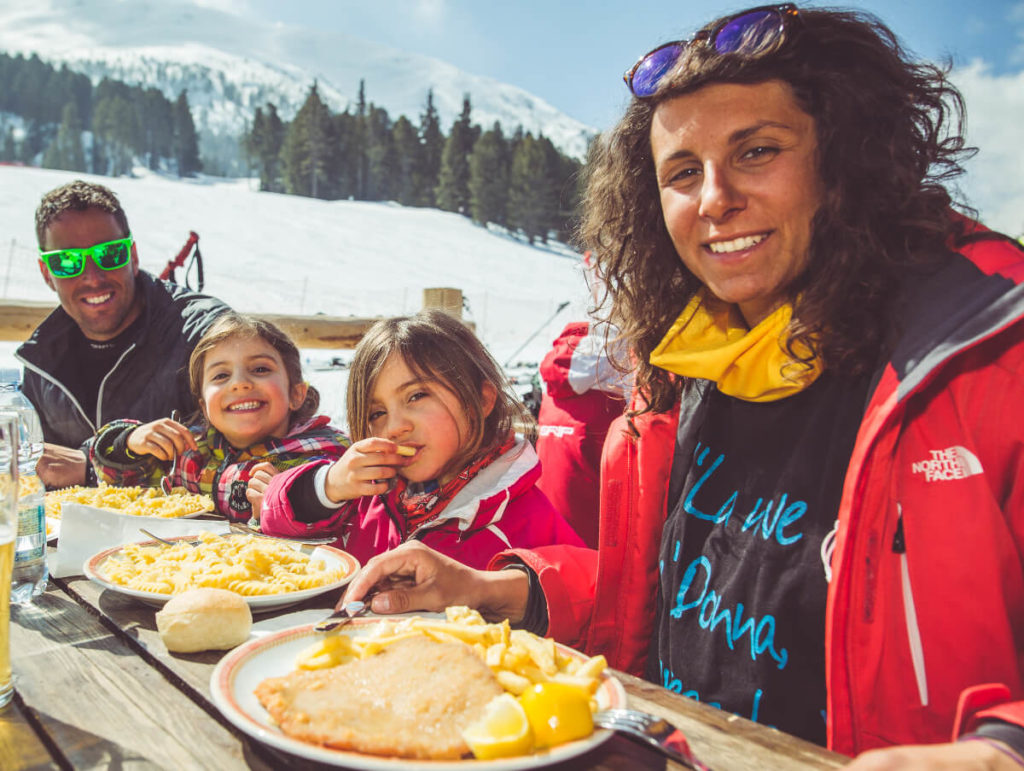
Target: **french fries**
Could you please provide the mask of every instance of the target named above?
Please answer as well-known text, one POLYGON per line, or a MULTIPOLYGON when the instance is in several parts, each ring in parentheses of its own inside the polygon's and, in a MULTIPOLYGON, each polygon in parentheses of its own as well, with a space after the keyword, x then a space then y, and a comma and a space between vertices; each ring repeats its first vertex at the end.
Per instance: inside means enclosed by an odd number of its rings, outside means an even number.
POLYGON ((370 634, 350 636, 345 634, 326 635, 299 654, 296 664, 299 669, 316 669, 337 666, 352 660, 373 655, 397 640, 418 635, 441 641, 460 641, 470 646, 492 670, 501 686, 514 695, 522 694, 535 683, 554 681, 576 686, 593 695, 599 687, 601 674, 608 666, 603 655, 582 659, 562 653, 551 639, 541 638, 523 630, 511 630, 507 620, 500 623, 487 623, 477 611, 461 606, 446 608, 446 622, 416 617, 395 621, 381 621, 370 634))
POLYGON ((414 456, 416 451, 415 448, 403 445, 398 445, 396 451, 398 455, 409 457, 414 456))

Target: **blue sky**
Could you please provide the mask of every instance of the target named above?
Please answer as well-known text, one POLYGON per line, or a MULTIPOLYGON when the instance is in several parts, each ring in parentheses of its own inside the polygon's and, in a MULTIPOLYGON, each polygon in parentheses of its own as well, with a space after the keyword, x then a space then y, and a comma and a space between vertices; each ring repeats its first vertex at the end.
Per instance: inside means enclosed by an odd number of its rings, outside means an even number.
MULTIPOLYGON (((248 0, 249 13, 273 21, 337 30, 445 60, 465 70, 516 85, 543 98, 571 116, 599 129, 613 124, 627 100, 620 74, 641 54, 663 41, 686 37, 706 20, 749 5, 719 0, 531 0, 313 0, 248 0)), ((993 75, 1024 71, 1024 0, 856 0, 839 4, 871 10, 888 23, 915 53, 928 58, 951 57, 957 66, 982 58, 993 75)), ((237 0, 205 0, 204 4, 239 7, 237 0)))

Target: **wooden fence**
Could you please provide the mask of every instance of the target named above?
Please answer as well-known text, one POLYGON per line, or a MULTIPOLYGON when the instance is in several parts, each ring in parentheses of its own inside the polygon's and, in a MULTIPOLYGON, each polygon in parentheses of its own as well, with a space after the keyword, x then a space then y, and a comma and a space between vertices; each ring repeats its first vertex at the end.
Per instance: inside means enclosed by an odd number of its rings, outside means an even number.
MULTIPOLYGON (((339 317, 322 315, 303 316, 279 314, 255 313, 253 315, 273 323, 288 333, 300 348, 322 348, 341 349, 354 348, 371 325, 380 318, 339 317)), ((0 300, 0 341, 23 341, 55 307, 55 302, 0 300)), ((454 288, 428 288, 423 290, 423 308, 439 308, 461 320, 463 307, 462 290, 454 288)))

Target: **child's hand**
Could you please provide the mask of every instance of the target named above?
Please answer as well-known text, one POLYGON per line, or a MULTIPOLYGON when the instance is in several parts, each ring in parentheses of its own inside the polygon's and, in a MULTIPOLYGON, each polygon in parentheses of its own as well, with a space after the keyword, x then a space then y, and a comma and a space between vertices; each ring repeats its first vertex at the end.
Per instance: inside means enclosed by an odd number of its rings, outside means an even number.
POLYGON ((188 449, 196 450, 197 446, 196 442, 188 427, 169 418, 163 418, 137 427, 127 437, 127 449, 136 455, 151 455, 162 461, 168 461, 188 449))
POLYGON ((340 458, 329 469, 325 485, 327 497, 331 500, 337 502, 369 495, 381 494, 388 490, 391 479, 397 476, 399 468, 409 461, 409 457, 399 452, 399 444, 383 438, 371 437, 352 444, 340 458))
POLYGON ((248 501, 252 507, 252 517, 259 521, 263 497, 272 477, 279 473, 277 469, 269 462, 262 462, 253 466, 250 472, 250 477, 247 484, 246 495, 248 501))

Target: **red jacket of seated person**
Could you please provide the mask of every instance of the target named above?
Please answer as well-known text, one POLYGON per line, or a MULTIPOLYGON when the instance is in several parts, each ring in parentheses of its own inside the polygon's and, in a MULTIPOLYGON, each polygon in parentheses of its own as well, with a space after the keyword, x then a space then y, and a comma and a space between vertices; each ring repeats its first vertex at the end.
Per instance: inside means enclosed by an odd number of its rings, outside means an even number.
MULTIPOLYGON (((863 417, 844 483, 827 601, 825 633, 828 747, 849 756, 879 746, 946 742, 987 718, 1024 725, 1024 323, 1024 262, 1020 250, 1000 241, 984 240, 959 248, 964 257, 925 305, 908 309, 904 341, 884 367, 863 417)), ((592 654, 605 653, 611 665, 642 676, 653 633, 660 536, 667 513, 667 485, 680 416, 699 407, 686 402, 673 412, 636 417, 637 439, 627 432, 625 419, 611 426, 602 461, 600 550, 560 547, 513 552, 538 572, 549 610, 549 635, 592 654)), ((507 562, 507 554, 491 562, 492 569, 507 562)))
POLYGON ((605 337, 588 322, 572 322, 565 327, 541 362, 540 373, 546 385, 538 417, 538 437, 536 445, 542 468, 538 486, 588 545, 596 548, 598 535, 599 469, 602 448, 610 423, 623 412, 629 380, 612 367, 605 352, 605 337))

